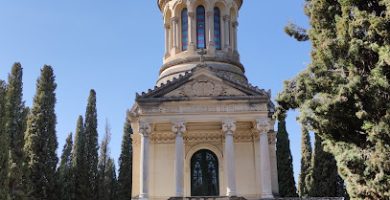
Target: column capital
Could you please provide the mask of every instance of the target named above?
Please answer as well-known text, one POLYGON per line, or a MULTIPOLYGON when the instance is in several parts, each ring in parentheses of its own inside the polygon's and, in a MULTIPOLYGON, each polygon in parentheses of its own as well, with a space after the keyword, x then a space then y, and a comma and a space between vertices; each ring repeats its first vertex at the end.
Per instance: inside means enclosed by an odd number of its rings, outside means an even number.
POLYGON ((164 27, 167 29, 170 29, 170 24, 168 23, 164 23, 164 27))
POLYGON ((150 123, 144 122, 139 122, 139 133, 145 137, 148 137, 151 133, 152 131, 150 123))
POLYGON ((239 23, 236 21, 235 20, 232 24, 232 25, 234 28, 238 27, 239 23))
POLYGON ((209 17, 213 16, 214 12, 212 11, 207 11, 206 14, 207 17, 209 17))
POLYGON ((222 122, 222 130, 225 135, 233 135, 236 130, 236 121, 235 121, 231 119, 227 119, 222 122))
POLYGON ((230 21, 231 19, 229 15, 225 15, 224 17, 223 15, 223 20, 226 21, 230 21))
POLYGON ((195 13, 193 12, 188 12, 188 16, 191 18, 194 18, 195 17, 195 13))
POLYGON ((262 118, 260 119, 256 119, 255 126, 256 131, 257 131, 261 134, 266 134, 271 130, 273 129, 272 121, 270 119, 266 118, 262 118))
POLYGON ((171 22, 176 23, 178 23, 179 19, 178 17, 172 17, 171 20, 171 22))
POLYGON ((186 132, 186 126, 184 121, 179 121, 177 122, 173 122, 172 125, 172 130, 174 134, 181 136, 186 132))

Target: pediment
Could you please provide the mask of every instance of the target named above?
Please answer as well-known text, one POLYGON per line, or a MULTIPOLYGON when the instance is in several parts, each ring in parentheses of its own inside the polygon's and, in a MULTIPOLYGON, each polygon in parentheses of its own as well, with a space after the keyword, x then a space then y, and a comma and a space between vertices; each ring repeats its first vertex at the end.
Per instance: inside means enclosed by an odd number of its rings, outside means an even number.
POLYGON ((212 98, 225 99, 231 97, 259 97, 270 98, 270 93, 253 86, 249 84, 236 81, 230 77, 216 71, 206 65, 199 65, 190 71, 172 80, 166 81, 168 82, 140 94, 137 93, 137 101, 159 101, 165 99, 170 100, 188 98, 202 98, 207 97, 212 98))
POLYGON ((221 79, 217 77, 211 75, 205 74, 200 74, 195 76, 189 81, 177 88, 164 95, 164 97, 208 97, 229 96, 244 96, 249 95, 227 84, 221 79))

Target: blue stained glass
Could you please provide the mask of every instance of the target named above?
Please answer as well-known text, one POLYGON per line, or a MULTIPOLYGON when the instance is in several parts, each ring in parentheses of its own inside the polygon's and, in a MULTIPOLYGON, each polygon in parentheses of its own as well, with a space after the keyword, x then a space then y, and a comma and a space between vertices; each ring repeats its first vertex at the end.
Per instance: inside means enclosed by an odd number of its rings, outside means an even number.
POLYGON ((186 8, 182 10, 181 17, 181 34, 182 50, 184 51, 188 49, 188 12, 186 8))
POLYGON ((197 47, 198 49, 202 49, 206 48, 206 44, 205 39, 206 38, 205 33, 205 8, 202 6, 198 6, 196 11, 197 15, 196 17, 197 35, 197 47))
POLYGON ((216 7, 214 9, 214 40, 215 46, 217 50, 221 50, 222 49, 221 38, 221 20, 220 9, 216 7))

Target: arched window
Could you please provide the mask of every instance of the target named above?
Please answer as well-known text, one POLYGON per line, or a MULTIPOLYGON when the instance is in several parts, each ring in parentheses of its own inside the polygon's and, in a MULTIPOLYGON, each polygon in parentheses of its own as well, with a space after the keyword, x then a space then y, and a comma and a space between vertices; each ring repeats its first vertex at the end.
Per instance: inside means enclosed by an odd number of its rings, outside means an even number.
POLYGON ((213 152, 209 150, 204 149, 197 152, 192 156, 191 161, 191 196, 219 196, 219 175, 218 158, 213 152))
POLYGON ((196 22, 197 30, 196 28, 197 34, 197 48, 200 49, 205 49, 206 47, 206 35, 205 12, 205 8, 202 6, 198 6, 196 10, 196 22))
POLYGON ((184 51, 188 49, 188 12, 186 8, 185 7, 182 11, 181 16, 181 36, 182 50, 184 51))
POLYGON ((221 18, 220 9, 216 7, 214 9, 214 39, 215 47, 217 50, 221 50, 222 49, 221 36, 221 18))

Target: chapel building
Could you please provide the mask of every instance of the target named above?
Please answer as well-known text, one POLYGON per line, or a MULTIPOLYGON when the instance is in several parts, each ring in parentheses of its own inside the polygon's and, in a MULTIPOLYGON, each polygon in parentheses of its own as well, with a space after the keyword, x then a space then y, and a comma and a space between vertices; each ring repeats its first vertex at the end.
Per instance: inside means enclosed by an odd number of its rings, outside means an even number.
POLYGON ((246 78, 244 66, 241 64, 238 50, 237 33, 239 11, 244 0, 156 0, 163 15, 165 34, 165 53, 156 86, 148 91, 137 95, 135 104, 131 110, 130 118, 133 129, 133 178, 132 199, 165 200, 174 197, 241 197, 247 199, 271 198, 278 194, 278 181, 274 125, 272 117, 274 110, 270 92, 251 85, 246 78))

